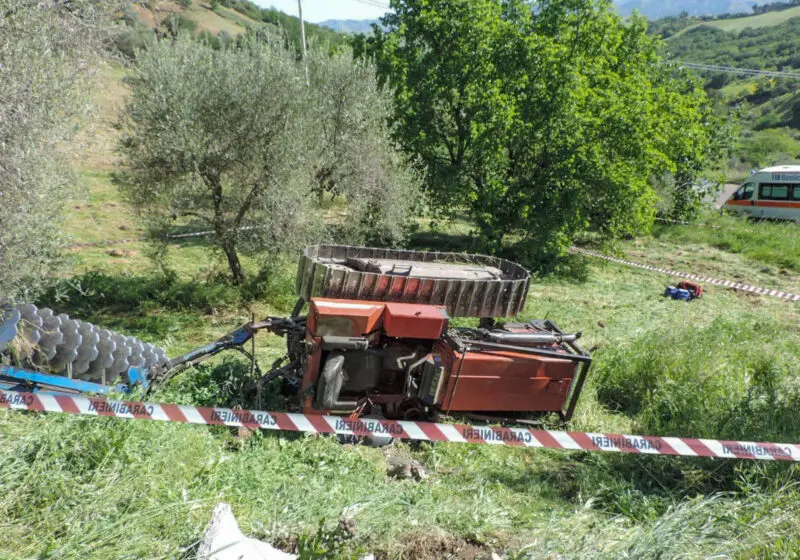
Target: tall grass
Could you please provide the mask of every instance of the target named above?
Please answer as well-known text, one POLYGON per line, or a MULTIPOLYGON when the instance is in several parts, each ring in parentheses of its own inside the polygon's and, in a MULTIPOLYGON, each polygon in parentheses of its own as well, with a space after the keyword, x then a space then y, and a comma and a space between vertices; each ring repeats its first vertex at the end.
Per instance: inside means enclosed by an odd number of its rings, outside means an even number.
POLYGON ((625 558, 658 560, 668 558, 796 558, 800 543, 800 534, 795 530, 800 524, 800 497, 795 486, 789 484, 772 494, 754 493, 739 497, 719 495, 690 499, 673 507, 658 519, 648 523, 632 524, 623 518, 615 517, 599 523, 580 511, 566 524, 562 520, 554 519, 538 542, 525 548, 518 557, 531 559, 572 558, 590 560, 625 558))
MULTIPOLYGON (((335 439, 258 433, 241 440, 227 429, 75 417, 38 417, 18 413, 0 412, 4 445, 0 447, 0 558, 118 559, 191 557, 217 502, 230 502, 244 532, 276 543, 293 543, 299 534, 317 535, 320 522, 330 535, 342 516, 354 519, 357 533, 346 548, 366 548, 395 557, 403 553, 410 535, 460 535, 482 549, 521 531, 529 532, 552 508, 569 512, 541 481, 557 477, 562 468, 558 456, 535 456, 512 449, 493 450, 474 446, 426 446, 419 456, 429 469, 430 478, 422 483, 387 478, 383 450, 340 445, 335 439)), ((316 544, 336 552, 319 557, 341 558, 342 543, 316 544)), ((401 445, 391 452, 408 455, 413 450, 401 445)))
POLYGON ((741 254, 747 258, 765 265, 796 271, 800 271, 800 224, 792 222, 783 222, 753 221, 740 218, 715 214, 710 214, 702 219, 699 223, 685 226, 657 226, 654 231, 654 236, 659 239, 677 244, 690 243, 706 244, 722 250, 741 254))
POLYGON ((795 336, 788 336, 786 325, 753 315, 732 320, 720 317, 706 327, 686 325, 682 328, 655 328, 637 337, 629 344, 609 349, 596 364, 594 380, 599 400, 612 409, 632 416, 635 430, 660 435, 681 435, 727 439, 766 439, 772 441, 790 441, 800 433, 800 417, 796 414, 800 401, 800 385, 796 376, 800 363, 797 346, 797 328, 793 329, 795 336))
MULTIPOLYGON (((466 445, 400 445, 384 450, 339 445, 334 439, 288 434, 239 434, 228 429, 92 418, 48 416, 0 411, 0 558, 192 558, 216 502, 230 502, 244 533, 306 552, 306 557, 340 558, 365 549, 388 558, 441 558, 500 550, 521 558, 672 558, 788 556, 797 548, 798 494, 793 486, 800 473, 790 465, 506 448, 466 445), (430 477, 420 482, 386 477, 386 454, 411 455, 426 467, 430 477), (336 524, 342 515, 355 519, 356 535, 343 541, 336 524)), ((703 299, 689 303, 664 299, 662 277, 644 271, 573 257, 564 266, 563 274, 537 278, 531 286, 529 303, 521 319, 548 317, 569 332, 583 330, 582 344, 594 354, 594 364, 571 429, 787 441, 798 441, 800 392, 796 377, 800 364, 799 309, 792 304, 741 296, 711 286, 703 299)), ((185 350, 237 326, 253 307, 289 310, 293 271, 277 272, 264 296, 249 296, 211 278, 181 276, 172 283, 154 276, 89 276, 65 286, 67 300, 52 301, 56 308, 106 326, 116 327, 185 350)), ((188 373, 151 398, 165 402, 253 406, 248 363, 225 357, 188 373)), ((282 338, 259 337, 257 352, 268 350, 270 360, 285 352, 282 338)), ((277 394, 265 395, 264 408, 284 408, 277 394)), ((681 245, 662 243, 661 251, 672 255, 681 245)))

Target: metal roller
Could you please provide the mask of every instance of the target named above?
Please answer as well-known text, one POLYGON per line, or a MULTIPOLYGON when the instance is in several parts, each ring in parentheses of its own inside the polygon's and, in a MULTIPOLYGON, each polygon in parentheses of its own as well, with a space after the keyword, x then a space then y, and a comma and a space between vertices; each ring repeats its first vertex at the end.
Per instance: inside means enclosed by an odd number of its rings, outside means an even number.
POLYGON ((46 363, 51 361, 55 357, 57 346, 62 343, 64 337, 61 328, 61 317, 54 315, 52 310, 45 308, 40 310, 40 314, 43 319, 42 333, 38 344, 39 360, 46 363))
POLYGON ((126 373, 130 366, 148 367, 169 361, 165 350, 150 343, 145 343, 134 337, 118 334, 98 327, 90 323, 73 319, 65 314, 55 314, 51 309, 45 308, 40 309, 32 304, 13 305, 6 302, 0 306, 0 352, 10 343, 14 349, 17 358, 43 367, 52 372, 94 382, 110 383, 126 373))

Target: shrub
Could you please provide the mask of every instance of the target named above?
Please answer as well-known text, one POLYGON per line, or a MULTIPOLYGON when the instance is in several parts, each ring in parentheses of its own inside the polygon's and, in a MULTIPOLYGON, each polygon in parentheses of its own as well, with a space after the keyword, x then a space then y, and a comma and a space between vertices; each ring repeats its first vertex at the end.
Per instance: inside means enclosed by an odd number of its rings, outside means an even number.
POLYGON ((171 14, 160 24, 159 29, 160 34, 174 38, 183 33, 191 35, 197 30, 197 22, 182 15, 178 14, 171 14))
POLYGON ((137 51, 144 49, 153 42, 155 37, 152 31, 142 26, 131 27, 126 28, 115 35, 113 39, 114 47, 125 56, 130 59, 134 59, 137 51))
POLYGON ((63 152, 73 136, 87 105, 88 74, 97 45, 97 30, 103 30, 101 5, 85 0, 69 2, 19 2, 0 0, 0 294, 14 296, 36 291, 54 271, 59 261, 59 249, 62 244, 59 228, 62 211, 72 183, 72 176, 63 152))
POLYGON ((759 119, 754 126, 754 130, 760 130, 777 127, 781 124, 781 117, 779 114, 772 112, 774 113, 769 113, 759 118, 759 119))
POLYGON ((38 303, 66 312, 86 317, 102 310, 117 312, 141 311, 155 307, 174 310, 196 310, 207 313, 215 309, 233 306, 242 300, 242 292, 228 282, 221 280, 211 281, 198 279, 179 280, 173 276, 161 274, 141 275, 122 274, 113 276, 96 272, 90 272, 58 283, 43 294, 38 303))

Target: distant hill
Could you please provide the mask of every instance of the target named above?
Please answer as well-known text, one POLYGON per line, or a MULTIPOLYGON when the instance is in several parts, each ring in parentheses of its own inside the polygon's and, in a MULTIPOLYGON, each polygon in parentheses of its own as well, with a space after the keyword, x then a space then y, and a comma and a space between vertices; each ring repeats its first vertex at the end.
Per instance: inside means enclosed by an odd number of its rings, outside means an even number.
POLYGON ((752 13, 753 5, 770 4, 769 0, 765 1, 747 0, 615 0, 618 10, 623 16, 629 16, 635 9, 650 19, 656 19, 671 16, 677 16, 683 12, 691 16, 708 15, 718 15, 726 13, 752 13))
MULTIPOLYGON (((667 38, 665 44, 669 54, 677 61, 758 70, 775 70, 793 73, 800 73, 800 44, 794 38, 800 36, 800 4, 777 11, 770 11, 745 17, 704 20, 697 18, 667 18, 651 22, 650 31, 667 38)), ((741 126, 741 138, 737 153, 740 160, 732 165, 743 168, 795 162, 800 158, 800 98, 797 80, 751 76, 725 72, 700 72, 699 76, 705 80, 705 89, 721 108, 739 116, 734 118, 741 126)))
MULTIPOLYGON (((619 13, 626 17, 637 11, 651 20, 678 16, 684 12, 689 16, 718 16, 724 14, 752 14, 754 6, 763 6, 776 2, 784 2, 788 0, 613 0, 619 13)), ((370 33, 372 24, 379 23, 377 19, 365 20, 339 19, 329 19, 316 24, 343 33, 370 33)))
POLYGON ((333 19, 320 22, 317 25, 328 28, 341 33, 370 33, 372 24, 379 24, 379 20, 375 19, 355 20, 349 19, 343 20, 333 19))

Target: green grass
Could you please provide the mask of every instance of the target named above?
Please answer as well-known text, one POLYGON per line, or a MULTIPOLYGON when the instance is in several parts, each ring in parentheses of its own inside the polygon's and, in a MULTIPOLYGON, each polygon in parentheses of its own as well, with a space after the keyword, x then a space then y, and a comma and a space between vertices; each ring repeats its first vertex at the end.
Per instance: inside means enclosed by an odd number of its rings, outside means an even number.
POLYGON ((242 14, 234 10, 220 5, 214 12, 228 20, 232 21, 245 28, 249 25, 258 25, 262 22, 257 22, 242 14))
POLYGON ((755 80, 741 80, 743 81, 738 81, 728 84, 719 90, 719 92, 724 100, 729 103, 740 99, 754 92, 755 88, 755 80))
POLYGON ((726 31, 740 31, 747 28, 757 28, 768 27, 778 25, 792 18, 800 17, 800 6, 784 10, 768 12, 761 14, 737 18, 726 19, 722 19, 714 21, 702 22, 687 27, 670 37, 669 39, 680 36, 690 30, 703 26, 712 27, 726 31))
POLYGON ((221 32, 225 32, 233 36, 243 33, 246 29, 238 22, 247 19, 243 17, 239 18, 235 18, 228 17, 227 9, 224 16, 217 12, 210 9, 207 3, 194 3, 184 11, 184 16, 198 24, 197 32, 207 31, 215 35, 221 32))
POLYGON ((726 31, 740 31, 747 28, 756 28, 774 26, 782 23, 791 18, 800 17, 800 7, 795 7, 784 10, 768 12, 762 14, 739 18, 726 19, 705 23, 703 24, 726 31))
MULTIPOLYGON (((449 551, 462 558, 468 551, 498 549, 538 558, 553 554, 587 558, 700 556, 713 553, 777 555, 795 545, 799 500, 792 489, 768 490, 795 480, 795 471, 783 464, 762 466, 736 462, 535 451, 463 445, 399 445, 390 452, 414 455, 432 474, 421 483, 387 478, 385 450, 343 446, 327 438, 264 433, 243 441, 225 429, 1 412, 0 423, 0 557, 107 558, 190 557, 217 501, 230 501, 245 533, 290 546, 299 539, 332 534, 342 513, 354 516, 358 534, 344 544, 347 549, 367 549, 395 557, 437 558, 449 551), (741 485, 755 484, 746 494, 741 485)), ((548 317, 568 331, 584 330, 583 345, 594 352, 595 365, 571 429, 613 432, 641 430, 672 435, 776 437, 797 441, 795 393, 788 392, 798 366, 798 305, 709 287, 703 300, 688 303, 662 299, 663 276, 572 256, 560 269, 563 274, 534 280, 523 318, 548 317)), ((263 302, 244 299, 216 281, 199 283, 186 264, 173 284, 149 271, 127 278, 123 272, 79 279, 83 290, 73 291, 61 305, 73 314, 168 345, 171 355, 208 340, 248 320, 250 308, 286 313, 291 304, 290 269, 263 302)), ((247 365, 230 358, 182 377, 157 398, 170 402, 253 405, 240 399, 247 365)), ((683 257, 687 268, 718 257, 719 273, 784 278, 747 259, 706 246, 699 255, 663 238, 631 240, 619 248, 660 262, 683 257)), ((267 361, 283 352, 281 338, 259 337, 260 356, 267 361)))
POLYGON ((800 272, 800 226, 793 222, 756 222, 738 218, 719 215, 712 215, 703 219, 701 226, 667 227, 658 227, 655 232, 656 239, 669 243, 683 245, 703 245, 719 249, 728 253, 738 254, 755 264, 761 264, 767 276, 778 279, 784 284, 797 285, 797 276, 800 272))

